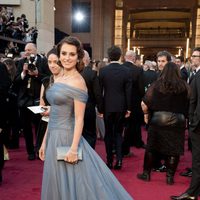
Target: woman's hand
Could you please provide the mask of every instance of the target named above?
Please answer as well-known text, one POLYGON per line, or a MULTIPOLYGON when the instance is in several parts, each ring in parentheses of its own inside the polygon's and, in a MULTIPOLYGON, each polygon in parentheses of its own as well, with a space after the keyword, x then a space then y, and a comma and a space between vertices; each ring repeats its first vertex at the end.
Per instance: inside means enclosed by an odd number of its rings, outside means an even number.
POLYGON ((67 154, 64 160, 69 163, 73 164, 77 164, 78 160, 78 152, 76 151, 74 151, 70 149, 67 153, 67 154))
POLYGON ((42 143, 42 144, 39 150, 39 157, 43 162, 45 159, 45 144, 42 143))
POLYGON ((45 111, 40 114, 43 116, 49 116, 50 110, 50 106, 43 106, 40 108, 44 110, 45 111))
POLYGON ((131 111, 129 111, 127 110, 125 114, 125 118, 126 118, 130 117, 131 111))

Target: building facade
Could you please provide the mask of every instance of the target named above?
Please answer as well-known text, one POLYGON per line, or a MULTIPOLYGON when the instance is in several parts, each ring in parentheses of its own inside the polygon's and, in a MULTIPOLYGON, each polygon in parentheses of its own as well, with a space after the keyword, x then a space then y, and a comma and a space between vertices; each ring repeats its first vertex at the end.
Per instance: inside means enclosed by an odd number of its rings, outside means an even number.
POLYGON ((146 58, 153 58, 159 50, 165 49, 176 55, 182 55, 186 58, 189 58, 191 49, 196 46, 200 46, 200 0, 179 0, 175 1, 161 0, 142 0, 79 0, 1 0, 1 5, 9 6, 14 8, 14 16, 20 16, 23 12, 27 16, 30 26, 36 26, 39 32, 38 37, 37 44, 39 51, 47 52, 55 43, 55 37, 60 39, 55 29, 59 32, 70 35, 76 36, 83 42, 84 46, 90 53, 94 59, 101 59, 107 55, 107 48, 114 44, 120 46, 124 52, 128 49, 132 49, 146 58), (82 14, 82 21, 75 17, 76 13, 82 14))

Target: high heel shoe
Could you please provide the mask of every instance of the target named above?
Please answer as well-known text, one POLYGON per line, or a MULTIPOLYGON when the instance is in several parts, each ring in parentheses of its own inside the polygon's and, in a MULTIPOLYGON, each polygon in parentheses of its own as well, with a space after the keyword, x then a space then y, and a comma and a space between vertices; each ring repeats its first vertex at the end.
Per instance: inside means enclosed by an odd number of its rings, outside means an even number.
POLYGON ((122 167, 122 161, 120 160, 118 161, 117 161, 114 167, 115 170, 120 170, 122 167))
POLYGON ((112 162, 107 162, 107 164, 106 164, 109 169, 113 169, 113 165, 112 162))
POLYGON ((141 173, 143 174, 137 174, 137 178, 142 180, 145 181, 149 182, 150 180, 150 174, 146 172, 141 173))
POLYGON ((174 177, 173 176, 170 176, 166 177, 166 183, 169 185, 173 185, 174 183, 174 177))
POLYGON ((173 200, 197 200, 198 198, 194 196, 192 196, 187 193, 184 193, 179 196, 171 196, 170 198, 173 200))

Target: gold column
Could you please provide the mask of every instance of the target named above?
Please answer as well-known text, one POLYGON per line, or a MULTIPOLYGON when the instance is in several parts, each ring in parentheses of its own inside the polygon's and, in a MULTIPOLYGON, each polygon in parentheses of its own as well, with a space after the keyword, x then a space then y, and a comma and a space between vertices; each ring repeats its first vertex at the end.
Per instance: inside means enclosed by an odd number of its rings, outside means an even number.
POLYGON ((196 30, 195 45, 196 47, 200 47, 200 8, 198 8, 197 11, 196 26, 196 30))
POLYGON ((123 46, 123 36, 122 38, 123 30, 123 0, 116 0, 115 18, 114 33, 114 44, 120 47, 121 49, 123 46))

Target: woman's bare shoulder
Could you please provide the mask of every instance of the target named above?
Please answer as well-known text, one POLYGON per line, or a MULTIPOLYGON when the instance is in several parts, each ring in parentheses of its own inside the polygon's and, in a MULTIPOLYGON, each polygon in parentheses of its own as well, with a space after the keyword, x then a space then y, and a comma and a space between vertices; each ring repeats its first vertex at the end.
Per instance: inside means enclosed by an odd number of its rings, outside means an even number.
POLYGON ((83 90, 87 92, 87 87, 85 81, 81 75, 82 74, 78 74, 78 75, 74 77, 72 81, 71 80, 70 85, 81 90, 83 90))

